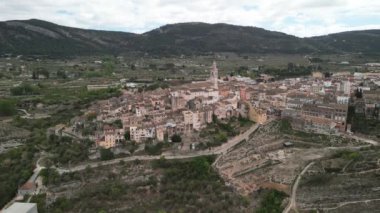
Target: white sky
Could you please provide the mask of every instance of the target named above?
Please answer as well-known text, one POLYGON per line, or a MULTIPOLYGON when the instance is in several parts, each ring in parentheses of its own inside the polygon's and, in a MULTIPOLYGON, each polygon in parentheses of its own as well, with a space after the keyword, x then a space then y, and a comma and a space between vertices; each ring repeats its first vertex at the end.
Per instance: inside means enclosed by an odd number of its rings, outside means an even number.
POLYGON ((248 26, 255 26, 299 36, 311 36, 351 30, 368 29, 380 29, 380 0, 86 0, 0 0, 0 21, 36 18, 68 26, 93 29, 114 30, 139 33, 145 32, 166 24, 185 22, 225 23, 248 26))

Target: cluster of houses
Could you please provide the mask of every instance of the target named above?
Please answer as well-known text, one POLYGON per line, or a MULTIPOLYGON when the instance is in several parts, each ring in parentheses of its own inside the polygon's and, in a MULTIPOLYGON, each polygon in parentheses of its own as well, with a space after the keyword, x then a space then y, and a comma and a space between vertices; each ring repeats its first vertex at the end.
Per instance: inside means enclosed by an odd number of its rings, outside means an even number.
POLYGON ((90 113, 96 114, 96 122, 100 124, 100 129, 90 136, 100 147, 109 148, 116 147, 128 134, 129 139, 138 143, 149 140, 164 141, 169 141, 172 135, 177 134, 186 136, 203 129, 216 118, 223 121, 238 116, 246 117, 253 121, 262 124, 269 120, 285 118, 289 120, 293 128, 317 133, 332 134, 347 131, 347 118, 349 105, 355 100, 355 110, 363 112, 369 118, 379 119, 380 97, 379 98, 380 73, 360 73, 338 72, 328 78, 320 72, 314 72, 312 76, 300 78, 291 78, 279 81, 273 81, 271 76, 265 75, 260 79, 268 79, 261 82, 238 76, 219 78, 215 61, 211 67, 209 80, 194 82, 163 89, 160 88, 152 91, 125 91, 122 96, 99 102, 88 109, 90 113), (358 99, 352 98, 360 92, 364 98, 358 99), (118 120, 122 125, 109 125, 118 120))
POLYGON ((139 93, 126 91, 121 97, 111 99, 99 104, 91 109, 97 114, 97 121, 108 123, 112 123, 116 120, 120 119, 122 123, 121 129, 111 125, 104 125, 103 131, 97 134, 96 141, 96 145, 106 148, 110 148, 116 146, 120 141, 124 140, 125 133, 129 133, 130 140, 134 141, 138 143, 148 140, 155 140, 159 141, 170 140, 170 137, 175 134, 184 135, 191 134, 195 131, 199 131, 213 121, 213 116, 220 120, 226 120, 232 117, 243 116, 247 116, 248 112, 247 104, 243 104, 242 100, 246 100, 244 88, 246 87, 244 82, 222 81, 218 78, 218 71, 215 61, 211 68, 209 80, 175 86, 165 89, 160 88, 152 91, 146 91, 139 93))
MULTIPOLYGON (((281 118, 286 118, 290 120, 293 128, 299 129, 305 131, 329 134, 335 134, 341 132, 350 131, 350 126, 347 121, 349 105, 354 105, 355 101, 363 102, 363 111, 374 116, 374 113, 368 113, 380 109, 380 90, 378 90, 380 77, 379 73, 352 74, 348 72, 341 72, 325 79, 321 73, 313 73, 313 78, 299 80, 288 93, 286 99, 286 105, 281 114, 281 118), (369 83, 372 86, 364 89, 367 91, 363 91, 363 82, 369 83), (358 92, 363 92, 363 98, 356 98, 358 92)), ((379 119, 379 115, 377 112, 376 119, 379 119)), ((355 107, 356 111, 359 108, 355 107)))

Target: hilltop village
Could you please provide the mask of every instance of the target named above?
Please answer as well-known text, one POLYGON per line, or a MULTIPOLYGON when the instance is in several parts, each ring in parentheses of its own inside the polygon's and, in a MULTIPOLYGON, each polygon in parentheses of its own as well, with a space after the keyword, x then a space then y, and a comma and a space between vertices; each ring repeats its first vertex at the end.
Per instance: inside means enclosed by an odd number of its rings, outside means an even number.
POLYGON ((49 1, 2 1, 0 27, 0 213, 39 213, 196 212, 241 213, 342 212, 347 213, 380 212, 380 31, 379 1, 340 1, 330 2, 313 0, 288 3, 284 1, 269 2, 241 1, 160 1, 76 1, 63 0, 58 2, 49 1))
POLYGON ((352 122, 348 120, 350 104, 354 106, 354 112, 364 114, 367 119, 379 119, 380 93, 379 89, 380 73, 360 73, 340 72, 329 75, 316 71, 310 77, 292 78, 276 81, 270 75, 262 75, 259 79, 253 80, 249 78, 237 76, 231 76, 219 77, 216 61, 210 68, 209 80, 196 82, 148 91, 143 91, 133 87, 124 91, 122 96, 103 101, 99 101, 88 109, 84 116, 73 119, 72 126, 59 125, 49 130, 53 134, 80 137, 87 137, 95 141, 98 147, 109 148, 116 147, 126 139, 139 143, 146 141, 171 142, 174 135, 183 138, 201 130, 216 120, 227 123, 230 118, 245 118, 257 123, 263 124, 271 120, 284 118, 289 120, 294 129, 324 134, 337 134, 346 132, 351 133, 352 122), (89 121, 97 123, 91 132, 84 133, 84 129, 90 125, 89 121))

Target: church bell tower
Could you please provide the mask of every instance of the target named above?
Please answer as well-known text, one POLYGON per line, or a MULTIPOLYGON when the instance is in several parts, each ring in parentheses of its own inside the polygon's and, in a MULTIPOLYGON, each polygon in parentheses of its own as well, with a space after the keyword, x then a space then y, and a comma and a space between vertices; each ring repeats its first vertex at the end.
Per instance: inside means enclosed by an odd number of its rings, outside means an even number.
POLYGON ((209 81, 212 83, 213 83, 214 88, 217 89, 218 89, 218 71, 217 66, 215 61, 214 61, 212 66, 211 69, 210 73, 210 77, 209 81))

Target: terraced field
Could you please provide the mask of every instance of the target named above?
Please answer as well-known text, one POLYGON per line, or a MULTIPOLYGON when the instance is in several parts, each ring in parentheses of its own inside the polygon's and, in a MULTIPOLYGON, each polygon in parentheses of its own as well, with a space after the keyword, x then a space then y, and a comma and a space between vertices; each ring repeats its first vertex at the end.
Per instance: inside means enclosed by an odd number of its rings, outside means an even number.
POLYGON ((335 155, 330 158, 322 160, 312 166, 304 176, 297 193, 297 203, 298 209, 307 212, 313 210, 320 210, 324 212, 379 212, 380 202, 380 149, 377 147, 372 147, 364 150, 354 151, 347 151, 342 155, 335 155))

